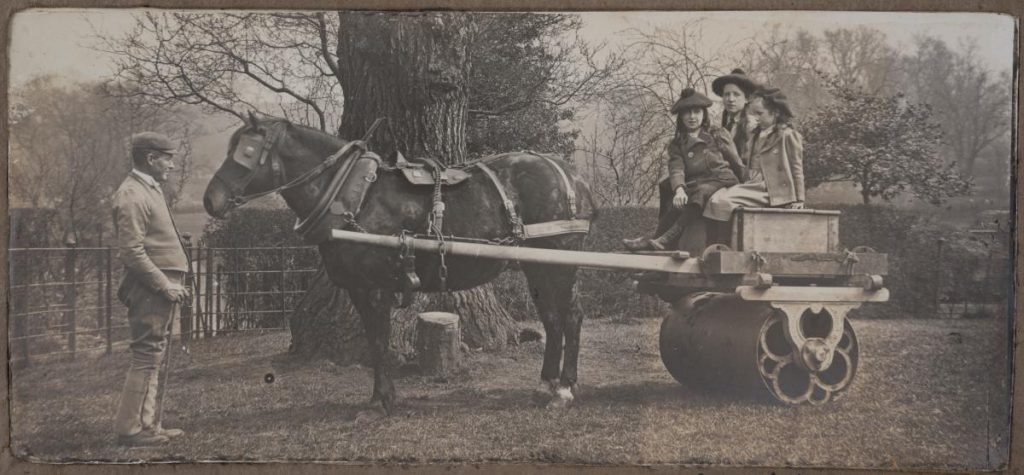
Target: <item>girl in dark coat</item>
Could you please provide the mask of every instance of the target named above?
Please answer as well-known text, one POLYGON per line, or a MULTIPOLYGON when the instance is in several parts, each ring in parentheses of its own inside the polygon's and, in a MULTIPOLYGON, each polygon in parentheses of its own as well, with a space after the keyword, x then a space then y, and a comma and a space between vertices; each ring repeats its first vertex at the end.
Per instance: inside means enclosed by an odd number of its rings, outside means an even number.
POLYGON ((711 127, 707 110, 712 104, 712 100, 690 88, 682 90, 681 97, 670 110, 677 115, 677 132, 668 148, 669 183, 673 191, 672 206, 675 210, 673 224, 655 239, 638 238, 623 240, 624 245, 631 250, 643 250, 647 249, 662 250, 675 247, 678 239, 687 223, 699 218, 709 197, 720 189, 737 184, 739 180, 732 169, 743 167, 730 134, 720 127, 711 127))

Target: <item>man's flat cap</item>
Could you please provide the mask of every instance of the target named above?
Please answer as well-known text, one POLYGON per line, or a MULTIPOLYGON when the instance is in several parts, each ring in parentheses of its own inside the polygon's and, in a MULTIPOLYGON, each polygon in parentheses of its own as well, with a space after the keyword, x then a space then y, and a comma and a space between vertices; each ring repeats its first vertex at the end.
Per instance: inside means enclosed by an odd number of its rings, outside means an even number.
POLYGON ((166 136, 162 134, 154 132, 143 132, 132 135, 131 140, 131 145, 133 150, 153 150, 173 154, 178 153, 177 147, 173 141, 166 136))

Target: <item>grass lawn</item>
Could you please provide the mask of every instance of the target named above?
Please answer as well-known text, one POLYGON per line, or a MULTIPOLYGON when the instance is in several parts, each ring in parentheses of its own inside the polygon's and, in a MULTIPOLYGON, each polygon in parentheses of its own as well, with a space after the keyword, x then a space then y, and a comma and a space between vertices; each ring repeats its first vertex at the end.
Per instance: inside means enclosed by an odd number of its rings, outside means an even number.
POLYGON ((677 384, 662 367, 657 348, 658 320, 648 319, 624 323, 604 319, 585 322, 581 364, 581 395, 576 407, 560 411, 546 410, 533 401, 531 390, 537 385, 543 348, 537 341, 501 353, 467 353, 465 371, 445 383, 407 374, 395 380, 402 398, 398 414, 386 419, 369 410, 370 372, 361 366, 339 367, 324 361, 309 363, 292 361, 286 354, 290 336, 285 332, 229 336, 193 343, 188 355, 175 351, 165 418, 167 426, 185 428, 189 435, 162 448, 126 450, 113 445, 112 418, 128 360, 125 349, 112 356, 38 365, 12 373, 12 445, 15 454, 36 461, 228 460, 314 460, 415 462, 510 461, 615 464, 701 464, 976 469, 996 468, 1006 461, 1007 428, 1006 326, 995 320, 920 320, 854 321, 862 347, 859 373, 851 389, 840 399, 820 407, 791 407, 713 395, 677 384))

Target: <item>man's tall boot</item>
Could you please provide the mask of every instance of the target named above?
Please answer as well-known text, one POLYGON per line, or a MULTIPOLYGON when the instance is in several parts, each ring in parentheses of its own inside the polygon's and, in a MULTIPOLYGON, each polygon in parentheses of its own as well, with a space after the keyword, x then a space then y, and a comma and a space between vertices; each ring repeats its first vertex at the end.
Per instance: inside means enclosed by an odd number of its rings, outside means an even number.
POLYGON ((159 445, 168 442, 168 437, 158 434, 154 429, 146 427, 146 422, 152 423, 155 412, 155 398, 157 378, 155 370, 141 370, 134 368, 130 368, 127 374, 115 423, 115 430, 120 444, 133 447, 159 445))

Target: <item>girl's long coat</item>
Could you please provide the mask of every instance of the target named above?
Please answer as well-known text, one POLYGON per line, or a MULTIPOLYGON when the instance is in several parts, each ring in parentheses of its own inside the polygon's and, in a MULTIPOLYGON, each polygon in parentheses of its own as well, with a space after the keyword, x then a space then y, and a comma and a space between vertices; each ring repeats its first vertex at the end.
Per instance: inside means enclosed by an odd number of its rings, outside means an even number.
POLYGON ((751 144, 751 158, 749 165, 755 168, 759 162, 768 191, 771 206, 779 206, 798 201, 805 202, 805 185, 804 181, 802 136, 790 126, 776 125, 763 137, 761 131, 755 131, 751 144))

